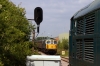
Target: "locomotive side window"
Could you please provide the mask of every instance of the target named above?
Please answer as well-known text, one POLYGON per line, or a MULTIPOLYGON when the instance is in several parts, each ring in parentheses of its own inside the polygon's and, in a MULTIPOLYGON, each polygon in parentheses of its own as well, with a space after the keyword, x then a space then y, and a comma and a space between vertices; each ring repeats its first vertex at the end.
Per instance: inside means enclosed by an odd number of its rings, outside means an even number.
POLYGON ((75 21, 75 28, 77 25, 77 21, 75 21))

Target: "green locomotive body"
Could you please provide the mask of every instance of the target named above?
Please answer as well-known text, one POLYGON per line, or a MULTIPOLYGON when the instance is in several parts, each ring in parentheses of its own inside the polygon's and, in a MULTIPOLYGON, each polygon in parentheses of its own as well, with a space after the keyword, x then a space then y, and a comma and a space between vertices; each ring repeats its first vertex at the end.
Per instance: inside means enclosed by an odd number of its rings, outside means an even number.
POLYGON ((100 0, 96 0, 94 1, 87 6, 80 10, 73 16, 72 15, 71 22, 70 32, 69 39, 69 66, 100 66, 100 62, 99 64, 100 58, 99 59, 100 55, 100 25, 99 27, 100 23, 100 0))

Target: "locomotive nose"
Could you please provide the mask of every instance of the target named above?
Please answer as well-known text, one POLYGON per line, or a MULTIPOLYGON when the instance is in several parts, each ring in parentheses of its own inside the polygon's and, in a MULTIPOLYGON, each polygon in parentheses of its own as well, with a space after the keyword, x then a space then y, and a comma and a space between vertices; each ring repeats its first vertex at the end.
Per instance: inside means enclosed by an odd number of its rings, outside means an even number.
POLYGON ((50 49, 56 49, 57 48, 56 45, 52 44, 50 45, 48 45, 47 48, 50 49))

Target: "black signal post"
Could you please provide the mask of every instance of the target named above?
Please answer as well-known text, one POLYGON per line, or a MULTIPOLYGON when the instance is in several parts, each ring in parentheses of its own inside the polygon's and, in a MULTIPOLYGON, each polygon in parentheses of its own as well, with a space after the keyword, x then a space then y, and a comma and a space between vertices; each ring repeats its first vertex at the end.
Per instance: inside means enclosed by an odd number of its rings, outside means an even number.
POLYGON ((43 11, 41 7, 36 7, 34 10, 34 19, 27 19, 30 20, 34 20, 36 22, 37 26, 37 31, 39 34, 39 28, 41 21, 42 23, 43 17, 43 11))
POLYGON ((34 10, 34 21, 36 22, 37 26, 37 31, 39 34, 39 28, 41 21, 42 23, 43 17, 43 11, 41 7, 36 7, 34 10))
POLYGON ((43 18, 43 12, 42 8, 38 7, 37 6, 34 10, 34 19, 37 25, 38 25, 42 22, 43 18))

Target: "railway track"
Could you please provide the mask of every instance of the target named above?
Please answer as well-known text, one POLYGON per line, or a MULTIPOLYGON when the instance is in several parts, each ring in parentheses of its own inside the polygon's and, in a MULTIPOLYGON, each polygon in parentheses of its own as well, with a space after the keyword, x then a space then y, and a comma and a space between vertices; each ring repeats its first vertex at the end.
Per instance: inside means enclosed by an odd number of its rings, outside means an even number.
POLYGON ((67 57, 61 57, 61 66, 69 66, 69 58, 67 57))
POLYGON ((61 66, 68 66, 69 64, 69 58, 67 57, 61 57, 61 66))
POLYGON ((69 63, 69 58, 67 57, 61 57, 61 60, 69 63))

